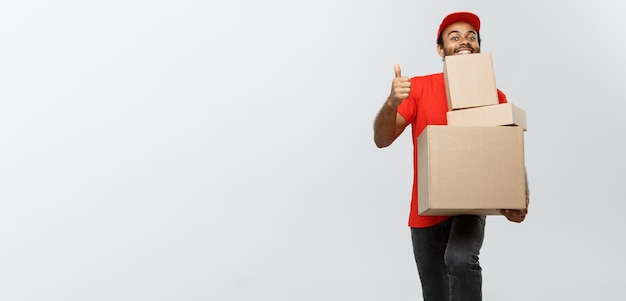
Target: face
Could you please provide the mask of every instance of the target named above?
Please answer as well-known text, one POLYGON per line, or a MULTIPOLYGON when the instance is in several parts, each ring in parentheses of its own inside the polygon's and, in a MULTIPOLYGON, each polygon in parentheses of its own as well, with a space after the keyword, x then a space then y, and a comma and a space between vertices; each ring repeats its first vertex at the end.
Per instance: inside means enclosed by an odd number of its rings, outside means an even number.
POLYGON ((474 53, 480 53, 480 48, 477 33, 473 26, 465 22, 456 22, 447 27, 442 33, 443 47, 439 45, 437 47, 439 55, 443 57, 453 55, 458 55, 474 53))

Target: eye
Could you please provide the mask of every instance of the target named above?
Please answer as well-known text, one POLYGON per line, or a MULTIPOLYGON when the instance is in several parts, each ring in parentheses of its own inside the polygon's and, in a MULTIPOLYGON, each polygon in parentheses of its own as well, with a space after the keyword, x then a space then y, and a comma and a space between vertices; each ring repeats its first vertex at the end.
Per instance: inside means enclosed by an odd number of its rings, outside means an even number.
POLYGON ((475 41, 476 39, 476 37, 472 36, 468 37, 468 40, 471 41, 475 41))
POLYGON ((457 41, 460 39, 457 37, 451 37, 451 41, 457 41))

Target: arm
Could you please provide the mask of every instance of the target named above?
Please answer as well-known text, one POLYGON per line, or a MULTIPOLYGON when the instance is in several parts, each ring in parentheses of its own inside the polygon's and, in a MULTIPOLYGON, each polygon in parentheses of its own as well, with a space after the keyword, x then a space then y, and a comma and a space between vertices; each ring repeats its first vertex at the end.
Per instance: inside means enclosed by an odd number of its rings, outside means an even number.
POLYGON ((391 99, 388 99, 380 110, 374 122, 374 140, 377 147, 381 148, 389 146, 403 131, 407 124, 406 120, 396 111, 399 104, 395 104, 391 99))
POLYGON ((374 140, 377 147, 381 148, 389 146, 403 131, 407 125, 407 121, 396 111, 401 102, 408 97, 410 90, 410 82, 408 77, 402 77, 399 65, 394 65, 395 77, 392 83, 392 89, 390 95, 376 117, 374 124, 374 140))
POLYGON ((526 208, 522 210, 518 210, 506 209, 500 210, 500 213, 505 216, 508 220, 513 222, 520 223, 524 220, 528 212, 529 198, 529 190, 527 174, 525 171, 525 177, 526 202, 526 208))

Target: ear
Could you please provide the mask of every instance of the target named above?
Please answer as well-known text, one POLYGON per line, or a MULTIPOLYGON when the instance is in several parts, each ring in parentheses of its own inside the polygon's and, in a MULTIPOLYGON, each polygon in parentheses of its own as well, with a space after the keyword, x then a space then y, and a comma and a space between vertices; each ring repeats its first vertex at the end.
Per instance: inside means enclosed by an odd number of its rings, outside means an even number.
POLYGON ((444 49, 443 49, 441 45, 438 44, 437 47, 438 54, 442 57, 446 56, 445 55, 444 49))

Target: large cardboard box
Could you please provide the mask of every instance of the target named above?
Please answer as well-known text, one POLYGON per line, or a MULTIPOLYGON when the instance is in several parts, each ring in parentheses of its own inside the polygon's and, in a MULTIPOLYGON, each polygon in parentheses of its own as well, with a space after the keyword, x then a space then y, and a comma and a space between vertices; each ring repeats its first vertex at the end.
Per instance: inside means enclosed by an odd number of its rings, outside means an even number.
POLYGON ((500 215, 498 209, 522 209, 526 208, 525 191, 525 174, 523 130, 521 127, 475 127, 430 125, 418 136, 418 212, 423 215, 458 215, 465 214, 488 215, 500 215))
POLYGON ((494 105, 499 103, 498 98, 494 71, 491 53, 478 53, 474 54, 446 56, 444 63, 444 76, 449 110, 453 110, 490 105, 494 105))
POLYGON ((450 111, 447 112, 447 117, 448 125, 455 126, 501 126, 510 125, 519 126, 526 130, 527 130, 526 116, 526 111, 511 103, 504 103, 502 104, 493 105, 450 111))

